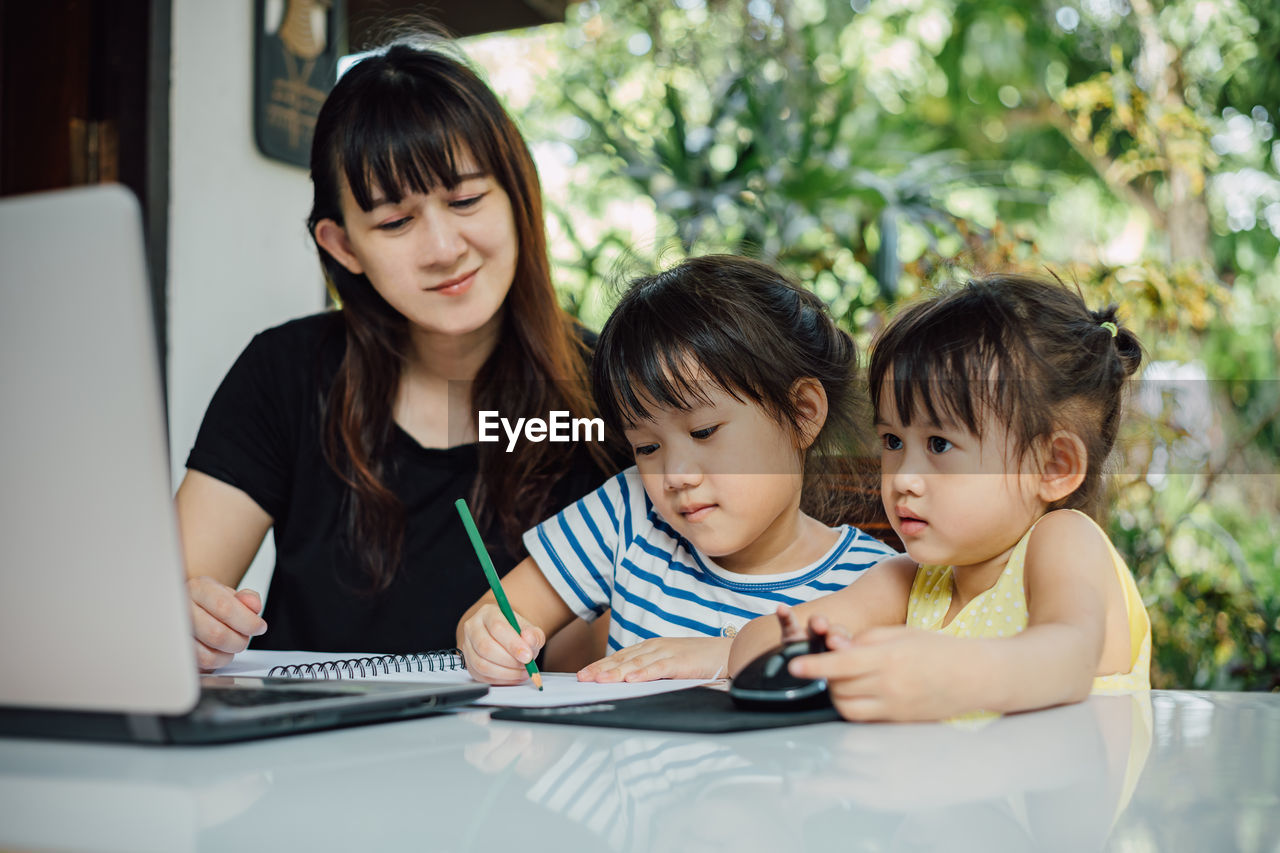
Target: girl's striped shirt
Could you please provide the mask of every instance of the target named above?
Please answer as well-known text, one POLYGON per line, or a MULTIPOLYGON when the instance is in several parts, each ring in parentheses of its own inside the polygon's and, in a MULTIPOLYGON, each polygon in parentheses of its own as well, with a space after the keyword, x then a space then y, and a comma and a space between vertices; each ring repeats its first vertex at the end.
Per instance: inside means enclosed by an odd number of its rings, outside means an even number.
POLYGON ((616 475, 595 491, 525 533, 524 544, 547 579, 575 614, 590 621, 610 607, 609 652, 616 651, 652 637, 732 637, 751 618, 774 612, 779 604, 799 604, 845 588, 873 565, 898 553, 872 536, 850 525, 840 525, 838 542, 816 562, 786 573, 771 575, 742 575, 721 568, 668 525, 653 507, 644 490, 635 466, 616 475))

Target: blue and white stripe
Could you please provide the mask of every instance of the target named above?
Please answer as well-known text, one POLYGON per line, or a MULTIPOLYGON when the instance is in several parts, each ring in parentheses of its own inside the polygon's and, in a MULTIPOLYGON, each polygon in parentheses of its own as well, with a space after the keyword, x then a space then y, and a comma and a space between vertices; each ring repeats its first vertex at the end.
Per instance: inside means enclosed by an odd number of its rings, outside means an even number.
POLYGON ((838 543, 817 562, 785 574, 758 576, 735 574, 716 565, 662 520, 645 493, 637 470, 633 466, 612 478, 601 487, 524 534, 524 544, 552 586, 575 613, 589 621, 611 607, 610 652, 652 637, 732 636, 751 618, 774 611, 779 603, 796 604, 838 591, 859 578, 866 569, 897 552, 854 526, 841 526, 838 543))
POLYGON ((693 779, 706 791, 719 783, 750 782, 774 778, 729 741, 637 732, 625 738, 604 741, 576 738, 561 750, 551 749, 558 757, 526 791, 526 797, 543 808, 576 822, 598 836, 610 849, 618 851, 643 851, 669 848, 659 830, 670 825, 673 815, 687 816, 687 811, 704 807, 686 795, 693 779))

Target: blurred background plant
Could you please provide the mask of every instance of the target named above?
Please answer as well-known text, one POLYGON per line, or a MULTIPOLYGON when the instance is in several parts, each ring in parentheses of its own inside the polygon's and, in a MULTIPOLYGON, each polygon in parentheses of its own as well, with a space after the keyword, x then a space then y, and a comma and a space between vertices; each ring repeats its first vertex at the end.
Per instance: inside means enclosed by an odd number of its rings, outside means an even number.
POLYGON ((543 174, 559 286, 566 306, 597 329, 610 307, 609 285, 629 271, 708 251, 743 252, 784 266, 826 300, 839 320, 865 344, 894 306, 937 281, 992 270, 1050 271, 1080 285, 1092 303, 1117 302, 1148 348, 1150 363, 1137 390, 1116 463, 1110 532, 1136 574, 1153 621, 1156 687, 1280 690, 1280 421, 1279 336, 1280 252, 1280 6, 1267 0, 586 0, 569 6, 566 25, 473 40, 468 48, 520 117, 543 174))

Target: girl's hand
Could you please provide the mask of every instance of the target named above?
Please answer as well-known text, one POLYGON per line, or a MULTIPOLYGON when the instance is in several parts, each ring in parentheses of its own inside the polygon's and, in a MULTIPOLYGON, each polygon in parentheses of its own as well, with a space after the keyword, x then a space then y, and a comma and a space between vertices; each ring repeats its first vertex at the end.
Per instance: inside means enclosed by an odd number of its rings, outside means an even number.
POLYGON ((579 681, 604 683, 649 681, 667 678, 682 679, 717 678, 724 674, 732 641, 726 638, 652 638, 621 650, 580 670, 577 674, 579 681))
POLYGON ((496 604, 488 603, 480 607, 461 627, 462 641, 460 645, 469 674, 477 681, 497 685, 518 685, 530 677, 524 665, 534 659, 546 641, 546 636, 542 630, 528 621, 519 613, 515 614, 521 629, 520 633, 516 632, 496 604))
POLYGON ((556 727, 564 731, 550 732, 549 727, 507 726, 490 726, 480 723, 488 739, 468 743, 463 750, 466 762, 488 776, 512 770, 523 779, 536 779, 565 754, 573 743, 577 733, 567 727, 556 727))
POLYGON ((812 641, 820 638, 824 640, 831 635, 837 633, 848 639, 850 635, 843 626, 831 624, 827 618, 820 614, 811 617, 807 625, 802 624, 794 615, 790 607, 780 604, 776 612, 781 632, 781 643, 785 645, 799 641, 812 641))
POLYGON ((966 649, 964 640, 904 626, 871 628, 852 639, 840 629, 814 624, 810 630, 824 635, 830 652, 794 658, 788 669, 798 677, 827 679, 833 703, 843 718, 856 721, 891 720, 899 721, 942 720, 976 708, 968 697, 974 673, 973 649, 966 649))
POLYGON ((797 641, 809 639, 809 634, 804 624, 795 617, 791 606, 783 604, 778 606, 776 613, 779 625, 781 637, 781 643, 785 645, 797 641))
POLYGON ((266 624, 259 615, 262 606, 259 594, 251 590, 237 591, 209 577, 188 578, 188 592, 192 608, 193 631, 196 642, 197 663, 201 671, 208 672, 228 664, 236 654, 246 649, 252 637, 262 635, 266 630, 266 624))

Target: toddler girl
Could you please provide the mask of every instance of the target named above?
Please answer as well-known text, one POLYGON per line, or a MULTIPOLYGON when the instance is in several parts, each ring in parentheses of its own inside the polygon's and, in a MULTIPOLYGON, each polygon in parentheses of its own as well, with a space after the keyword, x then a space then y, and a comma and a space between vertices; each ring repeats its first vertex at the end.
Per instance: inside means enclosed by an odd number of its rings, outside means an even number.
POLYGON ((609 650, 613 654, 580 670, 580 680, 605 681, 713 677, 723 673, 737 628, 758 615, 842 589, 894 550, 855 527, 837 523, 850 515, 851 485, 835 476, 853 419, 856 352, 851 338, 833 324, 820 300, 762 263, 726 255, 690 259, 665 272, 634 281, 601 332, 593 362, 593 391, 607 426, 625 436, 637 464, 524 535, 530 555, 502 580, 522 630, 516 634, 487 593, 460 620, 457 638, 473 678, 494 684, 518 683, 545 640, 577 615, 590 620, 610 610, 609 650))
POLYGON ((858 586, 754 623, 742 632, 733 647, 730 671, 735 672, 783 636, 790 640, 808 631, 825 636, 829 652, 795 659, 789 667, 796 676, 826 678, 837 709, 848 719, 941 719, 972 710, 1017 711, 1081 700, 1095 687, 1149 687, 1150 626, 1132 575, 1094 519, 1102 494, 1101 468, 1117 437, 1123 386, 1141 362, 1141 348, 1134 334, 1118 325, 1114 308, 1091 312, 1078 294, 1059 283, 995 275, 910 307, 891 322, 872 347, 869 382, 881 447, 883 504, 909 555, 887 561, 866 574, 858 586))

